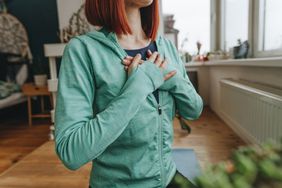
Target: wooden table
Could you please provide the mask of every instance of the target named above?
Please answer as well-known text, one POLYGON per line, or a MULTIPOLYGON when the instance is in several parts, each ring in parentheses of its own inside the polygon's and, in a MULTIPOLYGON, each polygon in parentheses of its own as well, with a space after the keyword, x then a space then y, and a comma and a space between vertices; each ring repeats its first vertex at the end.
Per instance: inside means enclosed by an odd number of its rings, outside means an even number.
POLYGON ((52 101, 51 94, 48 90, 47 86, 38 87, 33 83, 25 83, 24 85, 23 83, 22 90, 24 95, 27 96, 28 102, 28 118, 29 126, 32 126, 32 118, 50 118, 51 116, 49 111, 45 112, 44 96, 48 96, 50 98, 51 104, 52 106, 52 101), (35 114, 32 113, 32 102, 31 98, 37 96, 41 97, 40 98, 41 106, 41 113, 35 114))

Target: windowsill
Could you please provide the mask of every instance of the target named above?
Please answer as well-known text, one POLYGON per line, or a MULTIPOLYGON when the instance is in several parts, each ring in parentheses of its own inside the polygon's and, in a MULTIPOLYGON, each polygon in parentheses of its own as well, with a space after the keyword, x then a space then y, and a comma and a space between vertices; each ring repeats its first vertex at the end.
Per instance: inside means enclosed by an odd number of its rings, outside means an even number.
POLYGON ((185 63, 185 66, 188 67, 192 67, 211 66, 242 66, 265 67, 278 67, 282 68, 282 57, 272 57, 270 58, 256 58, 238 59, 219 60, 215 60, 204 62, 191 62, 185 63))

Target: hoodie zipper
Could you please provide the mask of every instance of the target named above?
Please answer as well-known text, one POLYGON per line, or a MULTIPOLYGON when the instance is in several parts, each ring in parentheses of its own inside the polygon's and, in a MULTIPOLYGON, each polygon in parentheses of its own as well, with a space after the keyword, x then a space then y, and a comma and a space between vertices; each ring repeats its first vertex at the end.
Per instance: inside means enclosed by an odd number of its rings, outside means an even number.
MULTIPOLYGON (((154 93, 150 93, 151 97, 152 97, 154 102, 157 107, 158 119, 159 129, 160 133, 159 138, 159 155, 161 170, 160 168, 161 176, 160 174, 161 187, 165 187, 164 182, 164 176, 163 157, 163 144, 162 139, 163 141, 162 118, 162 109, 160 104, 162 104, 162 97, 159 91, 158 90, 158 94, 159 102, 158 102, 153 94, 154 93)), ((124 57, 120 57, 123 58, 127 56, 127 55, 126 51, 119 45, 117 41, 117 37, 114 33, 110 33, 111 37, 110 35, 112 41, 117 49, 121 52, 124 57)), ((156 41, 157 49, 158 52, 161 53, 161 41, 156 41)))
POLYGON ((162 93, 158 92, 159 101, 157 109, 158 110, 158 114, 159 130, 159 150, 160 162, 161 170, 160 168, 161 174, 161 187, 162 187, 166 186, 164 184, 164 176, 163 159, 163 134, 162 117, 162 111, 161 104, 160 106, 162 99, 161 94, 162 93))
MULTIPOLYGON (((161 171, 161 187, 165 187, 165 177, 163 161, 163 130, 162 121, 163 123, 162 116, 162 111, 163 111, 160 104, 162 104, 163 100, 162 96, 162 92, 158 92, 159 100, 158 107, 159 117, 158 115, 159 123, 159 129, 160 133, 159 138, 160 157, 161 171)), ((165 55, 161 48, 162 42, 163 41, 160 40, 156 41, 157 51, 161 54, 165 55)))

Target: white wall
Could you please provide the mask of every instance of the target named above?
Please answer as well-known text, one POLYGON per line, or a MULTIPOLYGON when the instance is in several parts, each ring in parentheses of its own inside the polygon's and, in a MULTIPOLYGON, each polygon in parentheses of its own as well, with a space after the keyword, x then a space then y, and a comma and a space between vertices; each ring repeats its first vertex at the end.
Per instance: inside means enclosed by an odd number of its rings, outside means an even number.
POLYGON ((59 29, 61 29, 67 26, 68 26, 69 20, 71 17, 73 13, 77 12, 77 11, 80 7, 84 1, 85 0, 57 0, 58 15, 59 23, 59 29))
MULTIPOLYGON (((282 88, 282 67, 276 67, 242 66, 219 65, 217 66, 205 66, 187 67, 187 70, 197 70, 198 72, 199 92, 203 99, 206 105, 209 105, 213 111, 217 113, 220 117, 220 80, 224 78, 243 79, 251 81, 269 85, 275 87, 282 88)), ((281 62, 282 65, 282 59, 281 62)))
POLYGON ((160 21, 159 32, 162 36, 164 33, 164 22, 162 14, 163 16, 163 4, 162 0, 159 0, 159 4, 160 14, 160 21))
POLYGON ((197 71, 198 75, 198 89, 199 93, 203 99, 204 105, 209 105, 209 83, 208 85, 210 75, 209 71, 209 67, 205 67, 201 66, 203 67, 187 67, 186 70, 191 71, 197 71))
MULTIPOLYGON (((248 143, 256 143, 255 141, 249 132, 243 129, 237 124, 232 121, 226 116, 224 112, 221 108, 221 86, 220 81, 225 78, 242 79, 267 85, 277 88, 282 89, 282 58, 278 59, 274 60, 274 61, 270 59, 266 60, 256 59, 255 61, 251 60, 251 62, 241 61, 235 60, 225 62, 221 62, 193 63, 187 64, 186 67, 187 70, 194 70, 198 71, 199 92, 204 101, 205 105, 209 105, 212 110, 231 128, 244 140, 248 143), (233 63, 235 65, 230 65, 233 63)), ((240 104, 243 109, 245 104, 239 102, 240 104)), ((233 106, 228 107, 233 109, 233 106)))
POLYGON ((209 76, 210 74, 209 87, 209 103, 211 108, 219 115, 220 113, 220 81, 223 77, 224 78, 245 79, 246 80, 257 82, 270 85, 276 87, 282 88, 282 68, 272 68, 252 67, 210 67, 209 76))

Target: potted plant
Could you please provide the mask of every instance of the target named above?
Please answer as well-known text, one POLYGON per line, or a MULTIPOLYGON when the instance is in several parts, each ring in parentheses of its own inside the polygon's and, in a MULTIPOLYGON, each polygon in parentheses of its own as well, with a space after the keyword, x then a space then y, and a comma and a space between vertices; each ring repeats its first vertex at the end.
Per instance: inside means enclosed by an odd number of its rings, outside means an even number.
POLYGON ((33 60, 32 65, 31 64, 32 68, 33 76, 35 85, 39 87, 42 87, 47 85, 47 69, 46 65, 43 60, 39 57, 37 57, 37 58, 33 60))
POLYGON ((275 142, 267 142, 260 145, 247 146, 243 146, 234 151, 233 152, 230 159, 219 163, 210 165, 200 176, 194 179, 195 185, 188 185, 185 180, 179 179, 177 188, 282 188, 282 139, 281 143, 275 142))

